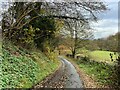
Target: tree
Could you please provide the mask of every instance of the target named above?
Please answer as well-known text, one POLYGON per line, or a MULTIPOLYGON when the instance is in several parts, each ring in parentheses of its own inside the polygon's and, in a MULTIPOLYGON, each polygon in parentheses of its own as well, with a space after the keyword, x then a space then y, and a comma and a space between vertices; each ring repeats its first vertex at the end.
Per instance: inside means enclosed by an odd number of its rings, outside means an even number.
POLYGON ((70 2, 59 3, 51 2, 53 3, 43 2, 34 2, 36 3, 30 2, 13 2, 10 6, 9 10, 9 14, 11 14, 12 18, 12 22, 9 29, 20 29, 33 20, 40 17, 43 18, 41 17, 48 18, 46 17, 51 18, 68 19, 68 18, 71 19, 83 21, 87 22, 89 20, 97 20, 97 18, 94 14, 94 12, 98 12, 101 11, 106 10, 106 8, 103 2, 85 2, 79 1, 81 2, 76 2, 68 3, 70 2), (35 17, 29 18, 29 16, 31 13, 33 17, 34 16, 35 17), (14 18, 16 19, 14 23, 13 17, 14 18), (24 19, 28 19, 25 21, 24 23, 24 19), (33 13, 34 11, 34 15, 33 13))
POLYGON ((77 51, 79 48, 83 48, 82 47, 80 43, 84 41, 84 40, 89 38, 91 35, 90 27, 88 23, 78 21, 74 20, 66 20, 65 23, 65 28, 64 26, 65 29, 64 30, 65 34, 64 32, 66 39, 66 41, 65 39, 63 43, 71 50, 71 51, 73 58, 74 58, 77 53, 77 51))
POLYGON ((93 3, 89 2, 74 2, 70 3, 57 3, 49 4, 47 9, 51 12, 50 15, 52 12, 53 16, 61 18, 65 17, 64 20, 65 23, 64 24, 66 30, 63 32, 61 33, 66 37, 64 41, 65 41, 64 44, 68 46, 72 53, 72 55, 74 58, 77 50, 77 49, 81 47, 80 44, 80 42, 84 39, 89 39, 87 38, 91 36, 91 35, 89 22, 92 21, 97 21, 97 15, 96 17, 95 13, 98 12, 106 10, 106 6, 102 3, 104 2, 94 2, 96 3, 92 2, 93 3))
POLYGON ((66 20, 69 19, 75 22, 77 21, 81 23, 89 23, 90 20, 97 20, 97 17, 95 16, 95 12, 99 12, 105 10, 106 10, 106 8, 103 2, 95 2, 97 3, 91 2, 85 2, 79 1, 81 2, 68 2, 60 3, 50 2, 52 3, 44 2, 16 2, 10 3, 7 13, 8 14, 3 15, 5 16, 3 24, 3 29, 5 35, 4 36, 11 40, 20 42, 19 41, 19 37, 21 40, 21 38, 26 37, 26 31, 23 31, 31 28, 29 27, 32 27, 33 32, 31 32, 31 35, 35 42, 41 44, 42 44, 41 41, 48 40, 49 36, 50 38, 54 38, 55 34, 54 31, 56 31, 55 26, 55 20, 58 19, 66 20), (9 25, 7 27, 5 23, 9 23, 9 25), (43 25, 43 23, 45 24, 47 25, 43 25), (52 30, 51 28, 52 26, 52 30), (44 40, 42 40, 43 38, 44 40), (10 19, 7 19, 8 18, 10 19))
POLYGON ((12 2, 14 3, 9 3, 10 7, 8 9, 5 13, 3 13, 2 25, 3 33, 3 37, 4 37, 12 41, 16 42, 20 44, 21 43, 25 45, 26 44, 31 44, 36 43, 36 46, 42 48, 43 46, 44 41, 55 37, 55 33, 57 29, 56 28, 55 22, 56 22, 54 18, 44 17, 37 15, 40 14, 44 14, 44 9, 41 9, 42 2, 35 2, 37 3, 29 2, 12 2))

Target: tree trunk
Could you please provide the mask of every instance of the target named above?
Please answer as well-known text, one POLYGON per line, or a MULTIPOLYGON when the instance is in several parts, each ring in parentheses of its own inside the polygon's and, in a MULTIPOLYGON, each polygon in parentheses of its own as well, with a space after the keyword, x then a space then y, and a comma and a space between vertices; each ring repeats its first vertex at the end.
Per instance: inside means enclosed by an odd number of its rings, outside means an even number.
POLYGON ((75 55, 76 51, 74 49, 72 52, 72 58, 75 58, 75 55))

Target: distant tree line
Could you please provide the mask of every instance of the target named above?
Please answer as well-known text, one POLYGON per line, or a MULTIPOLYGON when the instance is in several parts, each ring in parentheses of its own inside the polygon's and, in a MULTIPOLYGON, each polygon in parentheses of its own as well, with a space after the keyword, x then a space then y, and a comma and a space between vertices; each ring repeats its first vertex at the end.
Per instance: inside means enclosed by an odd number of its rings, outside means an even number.
POLYGON ((120 32, 116 33, 115 35, 111 35, 105 38, 91 40, 87 40, 85 41, 87 42, 83 43, 86 48, 86 49, 91 50, 102 50, 106 51, 119 52, 119 43, 120 39, 119 41, 120 33, 120 32))

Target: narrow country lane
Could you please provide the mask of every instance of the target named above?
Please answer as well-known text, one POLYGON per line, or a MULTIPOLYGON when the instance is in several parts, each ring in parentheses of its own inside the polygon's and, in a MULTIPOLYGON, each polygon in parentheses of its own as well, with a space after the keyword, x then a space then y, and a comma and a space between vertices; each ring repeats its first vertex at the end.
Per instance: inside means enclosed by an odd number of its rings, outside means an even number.
POLYGON ((65 59, 61 56, 59 56, 60 61, 61 59, 62 65, 60 68, 52 77, 45 80, 39 84, 34 87, 35 88, 83 88, 82 82, 80 78, 78 73, 77 72, 75 68, 69 61, 65 59))

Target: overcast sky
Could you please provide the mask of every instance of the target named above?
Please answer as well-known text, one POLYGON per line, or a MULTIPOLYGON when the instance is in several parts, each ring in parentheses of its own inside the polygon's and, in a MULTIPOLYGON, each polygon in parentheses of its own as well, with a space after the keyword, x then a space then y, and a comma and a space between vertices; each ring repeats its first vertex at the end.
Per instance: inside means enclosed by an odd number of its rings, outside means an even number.
MULTIPOLYGON (((95 35, 93 36, 97 39, 98 38, 108 37, 106 36, 112 35, 118 32, 118 4, 119 0, 102 0, 100 1, 104 1, 107 6, 109 10, 105 11, 105 12, 98 15, 99 17, 99 19, 97 23, 92 23, 92 26, 94 29, 95 30, 93 34, 95 35)), ((5 0, 0 0, 0 2, 3 2, 7 0, 5 0)))
POLYGON ((99 38, 108 37, 110 35, 112 35, 118 32, 118 1, 120 0, 103 0, 105 1, 107 6, 109 10, 105 11, 105 12, 98 15, 99 16, 99 20, 98 23, 93 23, 92 25, 95 30, 94 34, 95 38, 99 38))

